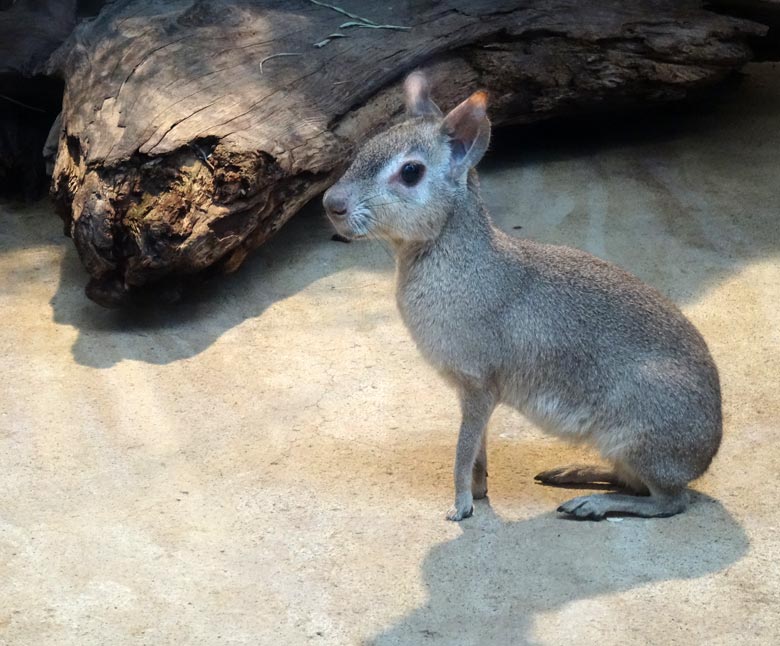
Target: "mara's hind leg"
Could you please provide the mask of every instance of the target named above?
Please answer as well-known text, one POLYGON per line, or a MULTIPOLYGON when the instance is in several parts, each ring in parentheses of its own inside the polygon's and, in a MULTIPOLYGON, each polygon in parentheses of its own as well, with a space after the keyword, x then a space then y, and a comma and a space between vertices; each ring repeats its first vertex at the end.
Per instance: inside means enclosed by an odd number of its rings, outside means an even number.
POLYGON ((602 456, 611 461, 620 480, 627 483, 632 490, 646 495, 630 495, 626 493, 595 494, 577 497, 562 504, 557 510, 576 518, 600 520, 611 514, 625 514, 648 518, 673 516, 685 510, 688 500, 686 485, 702 473, 690 448, 679 443, 679 438, 662 427, 644 429, 640 427, 630 434, 626 432, 614 434, 602 442, 602 456))
POLYGON ((624 487, 628 484, 621 478, 615 470, 605 467, 585 465, 568 465, 544 471, 536 475, 534 479, 542 484, 551 486, 570 485, 613 485, 617 487, 624 487))
POLYGON ((600 520, 611 514, 626 514, 648 518, 672 516, 683 511, 687 505, 687 494, 685 490, 687 480, 678 473, 677 477, 669 478, 669 468, 658 470, 656 464, 647 464, 644 469, 633 468, 625 462, 617 461, 614 468, 620 481, 628 483, 629 487, 643 495, 633 495, 626 493, 595 494, 577 497, 562 504, 557 510, 576 518, 600 520))
POLYGON ((616 493, 596 494, 574 498, 562 504, 557 510, 577 518, 584 519, 601 520, 611 513, 632 515, 647 518, 672 516, 683 511, 687 505, 687 494, 683 487, 671 489, 662 489, 649 485, 650 496, 642 496, 616 493))

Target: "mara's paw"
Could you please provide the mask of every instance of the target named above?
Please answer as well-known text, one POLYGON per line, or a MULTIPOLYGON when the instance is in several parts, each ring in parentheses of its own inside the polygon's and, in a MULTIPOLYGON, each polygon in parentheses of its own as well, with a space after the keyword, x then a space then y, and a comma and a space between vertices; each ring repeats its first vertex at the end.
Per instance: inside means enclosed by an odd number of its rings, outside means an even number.
POLYGON ((574 476, 579 474, 580 468, 576 466, 562 466, 541 472, 534 476, 534 480, 543 484, 557 485, 558 484, 566 484, 571 483, 574 476))
POLYGON ((446 520, 459 521, 472 516, 474 510, 473 503, 473 498, 471 492, 466 492, 462 494, 459 494, 456 498, 455 504, 451 507, 446 516, 446 520))
POLYGON ((583 465, 568 465, 547 470, 535 475, 534 480, 542 484, 555 486, 580 484, 585 485, 619 485, 619 478, 612 470, 603 467, 583 465))
POLYGON ((590 496, 582 496, 574 498, 564 503, 557 508, 557 511, 568 514, 576 518, 594 520, 603 520, 609 510, 609 506, 604 504, 605 501, 603 497, 598 495, 592 495, 590 496))
POLYGON ((640 496, 615 493, 594 495, 578 497, 564 503, 558 508, 559 512, 566 513, 576 518, 600 520, 609 514, 624 514, 646 518, 668 517, 681 512, 687 507, 687 495, 685 491, 679 491, 673 494, 653 496, 640 496))

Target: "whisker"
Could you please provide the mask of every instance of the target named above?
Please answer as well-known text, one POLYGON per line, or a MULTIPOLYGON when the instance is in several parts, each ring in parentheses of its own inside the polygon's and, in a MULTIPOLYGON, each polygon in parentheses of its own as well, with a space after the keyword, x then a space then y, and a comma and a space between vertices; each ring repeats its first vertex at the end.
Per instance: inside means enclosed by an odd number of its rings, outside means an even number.
POLYGON ((399 200, 395 200, 397 201, 386 202, 377 204, 372 204, 371 206, 375 208, 376 207, 388 206, 403 203, 399 200))

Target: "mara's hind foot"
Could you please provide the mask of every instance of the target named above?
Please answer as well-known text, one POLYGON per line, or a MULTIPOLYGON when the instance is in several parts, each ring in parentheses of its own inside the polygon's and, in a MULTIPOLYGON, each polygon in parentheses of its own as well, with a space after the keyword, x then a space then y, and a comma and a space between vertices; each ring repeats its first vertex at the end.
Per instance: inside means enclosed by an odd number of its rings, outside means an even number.
POLYGON ((557 486, 578 484, 583 485, 612 485, 623 488, 626 484, 614 470, 605 467, 582 465, 568 465, 544 471, 535 476, 534 480, 545 485, 557 486))
POLYGON ((601 520, 609 514, 625 514, 648 518, 673 516, 683 511, 687 505, 687 493, 682 490, 672 494, 653 493, 649 496, 641 496, 615 493, 601 494, 594 494, 575 498, 564 503, 557 510, 579 519, 601 520))

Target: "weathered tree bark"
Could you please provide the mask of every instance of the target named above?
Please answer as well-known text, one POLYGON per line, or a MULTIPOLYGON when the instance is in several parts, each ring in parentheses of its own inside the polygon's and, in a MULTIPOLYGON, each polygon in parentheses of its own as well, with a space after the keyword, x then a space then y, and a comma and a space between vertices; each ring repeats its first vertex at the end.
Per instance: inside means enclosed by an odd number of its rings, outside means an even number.
POLYGON ((357 145, 401 112, 398 84, 409 70, 422 66, 432 77, 435 98, 446 108, 479 86, 490 90, 493 123, 525 123, 554 116, 676 100, 724 78, 751 57, 746 38, 764 33, 760 25, 707 12, 694 0, 569 0, 400 2, 392 15, 383 3, 344 1, 336 3, 378 23, 409 27, 404 30, 342 25, 354 20, 312 1, 237 0, 135 0, 107 5, 96 20, 81 26, 54 59, 67 81, 53 193, 91 279, 87 295, 104 305, 117 305, 143 286, 167 277, 193 274, 210 267, 232 272, 306 202, 335 180, 357 145), (347 37, 321 42, 336 31, 347 37))

